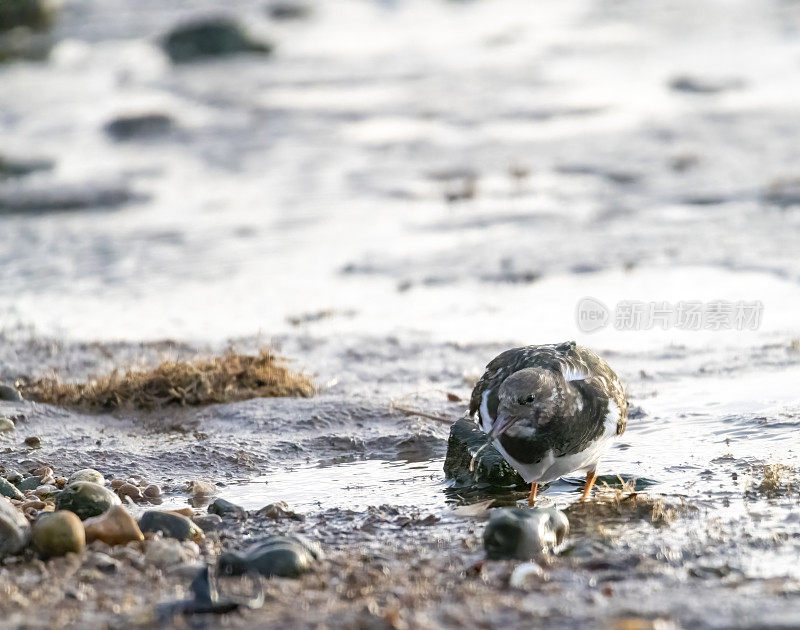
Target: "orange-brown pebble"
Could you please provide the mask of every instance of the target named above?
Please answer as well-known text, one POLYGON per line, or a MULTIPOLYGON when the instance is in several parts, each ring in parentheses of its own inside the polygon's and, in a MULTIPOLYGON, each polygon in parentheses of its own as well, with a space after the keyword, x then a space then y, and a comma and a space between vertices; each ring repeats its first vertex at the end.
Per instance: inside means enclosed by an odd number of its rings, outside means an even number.
POLYGON ((88 542, 99 540, 111 546, 125 544, 144 540, 144 536, 133 517, 121 506, 114 506, 99 516, 87 519, 83 524, 88 542))
POLYGON ((125 483, 116 489, 117 494, 121 497, 127 496, 135 500, 142 500, 142 493, 140 489, 136 486, 129 483, 125 483))
POLYGON ((161 495, 161 491, 159 487, 154 484, 150 484, 145 487, 143 491, 144 496, 150 499, 159 497, 161 495))

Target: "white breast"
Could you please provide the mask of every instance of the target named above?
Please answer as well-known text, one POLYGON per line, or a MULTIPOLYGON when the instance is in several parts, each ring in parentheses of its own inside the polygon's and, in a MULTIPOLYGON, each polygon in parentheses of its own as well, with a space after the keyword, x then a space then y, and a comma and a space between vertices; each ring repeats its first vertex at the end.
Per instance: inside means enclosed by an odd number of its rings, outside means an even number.
MULTIPOLYGON (((541 461, 533 464, 521 463, 507 453, 497 438, 493 444, 505 459, 522 477, 528 483, 536 482, 547 483, 576 471, 594 471, 607 447, 616 434, 620 410, 613 400, 609 400, 609 409, 604 422, 604 433, 584 450, 578 453, 558 456, 557 458, 551 449, 541 461)), ((494 420, 489 416, 487 401, 488 392, 484 392, 480 409, 481 422, 483 430, 488 433, 494 420)))

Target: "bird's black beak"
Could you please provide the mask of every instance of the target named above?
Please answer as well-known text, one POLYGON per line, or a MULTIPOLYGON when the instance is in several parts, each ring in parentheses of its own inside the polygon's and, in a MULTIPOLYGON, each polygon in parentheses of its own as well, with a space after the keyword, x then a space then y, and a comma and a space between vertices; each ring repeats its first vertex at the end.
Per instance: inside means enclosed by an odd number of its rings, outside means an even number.
POLYGON ((499 413, 495 421, 492 426, 490 433, 490 437, 495 438, 503 433, 515 423, 519 418, 503 413, 499 413))

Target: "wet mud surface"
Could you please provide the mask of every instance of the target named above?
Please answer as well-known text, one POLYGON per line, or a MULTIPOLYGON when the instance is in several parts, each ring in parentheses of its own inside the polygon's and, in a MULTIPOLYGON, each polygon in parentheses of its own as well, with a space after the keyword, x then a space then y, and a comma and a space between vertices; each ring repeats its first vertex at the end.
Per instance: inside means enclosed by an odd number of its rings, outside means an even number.
POLYGON ((187 481, 211 480, 219 495, 251 511, 247 520, 226 519, 198 546, 185 545, 181 562, 159 568, 138 548, 91 545, 83 555, 42 561, 32 554, 0 562, 0 610, 9 627, 356 627, 788 628, 800 625, 800 394, 798 139, 800 5, 782 1, 685 7, 674 2, 543 3, 535 13, 522 1, 312 3, 304 18, 277 21, 258 2, 239 2, 231 10, 272 53, 172 66, 157 43, 172 23, 219 10, 215 3, 65 1, 48 61, 0 63, 0 382, 56 375, 69 383, 129 366, 154 368, 160 361, 271 347, 313 378, 320 391, 311 399, 259 399, 197 408, 89 414, 37 403, 0 400, 0 415, 13 419, 15 430, 0 433, 0 462, 6 471, 49 466, 60 476, 91 466, 110 479, 141 475, 162 488, 165 508, 207 509, 187 492, 187 481), (564 551, 521 584, 510 585, 518 561, 492 561, 479 568, 487 506, 523 504, 525 490, 488 494, 450 486, 442 471, 450 422, 463 415, 472 386, 489 360, 509 346, 575 339, 602 354, 627 385, 632 410, 627 431, 604 458, 596 501, 577 505, 582 479, 566 478, 540 491, 542 504, 565 508, 572 527, 564 551), (265 580, 265 606, 216 617, 158 618, 157 605, 185 597, 196 566, 275 533, 301 533, 322 544, 326 558, 303 578, 265 580), (760 300, 765 314, 758 330, 602 330, 588 335, 575 324, 575 304, 588 295, 601 301, 760 300), (257 510, 280 500, 305 519, 275 520, 257 510))

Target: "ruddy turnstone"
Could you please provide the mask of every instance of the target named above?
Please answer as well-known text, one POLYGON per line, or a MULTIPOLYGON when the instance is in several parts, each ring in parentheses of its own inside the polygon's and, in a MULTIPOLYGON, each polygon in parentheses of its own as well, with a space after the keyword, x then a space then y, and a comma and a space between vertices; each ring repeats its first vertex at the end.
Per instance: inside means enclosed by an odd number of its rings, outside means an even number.
POLYGON ((622 383, 606 362, 591 351, 571 341, 559 344, 525 346, 505 351, 491 361, 472 392, 469 413, 476 418, 488 438, 507 461, 531 486, 529 504, 534 505, 539 483, 550 482, 574 471, 587 471, 583 499, 588 496, 596 478, 597 464, 611 440, 624 432, 627 418, 627 404, 622 383))

